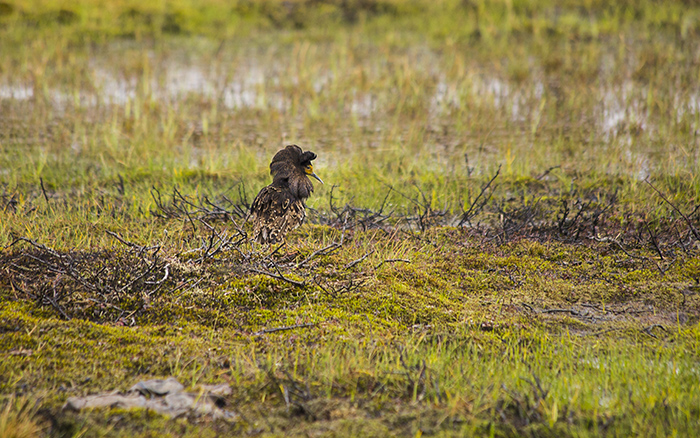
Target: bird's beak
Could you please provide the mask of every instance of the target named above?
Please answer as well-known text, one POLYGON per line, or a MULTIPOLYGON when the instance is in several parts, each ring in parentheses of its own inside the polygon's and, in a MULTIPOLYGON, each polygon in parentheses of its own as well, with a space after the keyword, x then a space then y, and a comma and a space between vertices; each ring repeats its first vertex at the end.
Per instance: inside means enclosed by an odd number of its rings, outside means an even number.
POLYGON ((325 183, 321 180, 322 179, 315 174, 316 173, 311 173, 311 175, 309 176, 311 176, 318 180, 321 184, 323 184, 325 183))
POLYGON ((311 165, 310 165, 306 167, 305 172, 308 175, 314 178, 320 182, 321 184, 325 184, 324 183, 321 179, 321 178, 316 175, 313 170, 313 166, 311 165))

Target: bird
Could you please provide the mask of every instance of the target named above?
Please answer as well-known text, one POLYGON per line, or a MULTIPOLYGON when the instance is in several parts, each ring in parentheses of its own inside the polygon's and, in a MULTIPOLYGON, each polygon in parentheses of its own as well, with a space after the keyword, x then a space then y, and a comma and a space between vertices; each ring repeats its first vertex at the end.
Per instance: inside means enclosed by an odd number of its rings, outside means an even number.
POLYGON ((270 172, 273 178, 273 183, 261 189, 251 205, 251 211, 253 227, 253 240, 261 244, 273 244, 285 240, 286 234, 300 226, 305 218, 305 201, 314 190, 309 175, 323 184, 323 180, 314 173, 312 162, 318 156, 312 151, 303 151, 298 145, 288 145, 274 155, 270 164, 270 172))

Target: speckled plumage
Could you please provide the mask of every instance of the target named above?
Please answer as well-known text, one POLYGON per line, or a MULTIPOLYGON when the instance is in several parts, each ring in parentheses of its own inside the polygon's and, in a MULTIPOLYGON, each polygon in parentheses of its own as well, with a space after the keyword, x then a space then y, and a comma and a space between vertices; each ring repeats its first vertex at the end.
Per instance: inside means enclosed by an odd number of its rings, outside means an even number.
POLYGON ((304 201, 313 191, 313 186, 308 175, 316 177, 312 170, 311 162, 317 155, 309 151, 304 152, 301 148, 295 145, 290 145, 275 154, 270 165, 270 171, 274 181, 260 191, 251 205, 253 228, 253 240, 263 244, 270 244, 282 241, 288 232, 301 225, 305 217, 305 206, 304 201), (306 172, 307 167, 311 173, 306 172))

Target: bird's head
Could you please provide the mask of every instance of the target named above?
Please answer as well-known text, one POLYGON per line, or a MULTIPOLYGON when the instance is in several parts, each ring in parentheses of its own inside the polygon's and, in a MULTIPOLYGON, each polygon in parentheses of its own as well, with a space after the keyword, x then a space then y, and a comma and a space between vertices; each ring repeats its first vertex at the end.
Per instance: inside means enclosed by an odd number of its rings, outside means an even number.
POLYGON ((270 166, 270 170, 273 177, 273 182, 279 182, 286 180, 290 188, 295 191, 298 197, 305 198, 313 191, 313 187, 308 177, 310 176, 322 183, 323 182, 314 172, 312 161, 317 158, 316 154, 310 151, 303 151, 298 145, 289 145, 277 152, 273 158, 270 166))
POLYGON ((305 174, 305 175, 310 176, 314 178, 323 184, 323 182, 320 177, 319 177, 314 173, 313 166, 311 162, 311 160, 315 159, 317 155, 312 152, 306 152, 303 154, 311 154, 312 158, 311 158, 306 161, 301 163, 301 167, 302 167, 305 174))

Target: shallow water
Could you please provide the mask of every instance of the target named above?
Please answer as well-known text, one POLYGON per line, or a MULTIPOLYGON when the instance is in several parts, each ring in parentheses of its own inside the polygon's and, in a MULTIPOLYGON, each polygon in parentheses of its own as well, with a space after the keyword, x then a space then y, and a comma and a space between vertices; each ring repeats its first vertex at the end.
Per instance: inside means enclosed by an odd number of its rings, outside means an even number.
MULTIPOLYGON (((185 47, 161 51, 116 45, 76 58, 81 70, 81 80, 68 84, 46 71, 39 86, 30 77, 17 75, 0 78, 0 97, 6 107, 41 99, 57 114, 100 107, 108 113, 144 102, 156 102, 199 119, 195 107, 202 103, 234 118, 240 112, 276 113, 293 125, 285 128, 285 132, 308 132, 309 123, 327 116, 338 120, 326 136, 347 138, 347 131, 362 127, 366 133, 343 143, 362 143, 381 148, 388 140, 416 142, 418 152, 436 153, 437 168, 450 168, 467 153, 475 160, 502 160, 512 153, 514 164, 531 161, 542 167, 551 147, 565 137, 576 143, 555 154, 560 161, 577 154, 597 166, 602 160, 591 155, 608 153, 610 162, 619 162, 612 170, 643 179, 664 167, 663 157, 667 152, 678 155, 678 148, 693 148, 689 136, 676 138, 668 124, 686 120, 690 134, 700 132, 700 91, 697 84, 672 85, 640 81, 618 71, 631 68, 602 55, 597 75, 582 85, 567 73, 545 74, 535 58, 524 78, 513 79, 500 68, 471 62, 457 70, 448 70, 449 56, 425 47, 416 47, 388 57, 371 51, 343 59, 344 49, 336 54, 334 47, 294 45, 291 50, 275 47, 233 50, 216 57, 185 47), (412 140, 418 126, 434 134, 412 140)), ((690 152, 686 159, 676 160, 689 171, 697 170, 698 154, 690 152)), ((478 167, 474 173, 489 172, 478 167)))

